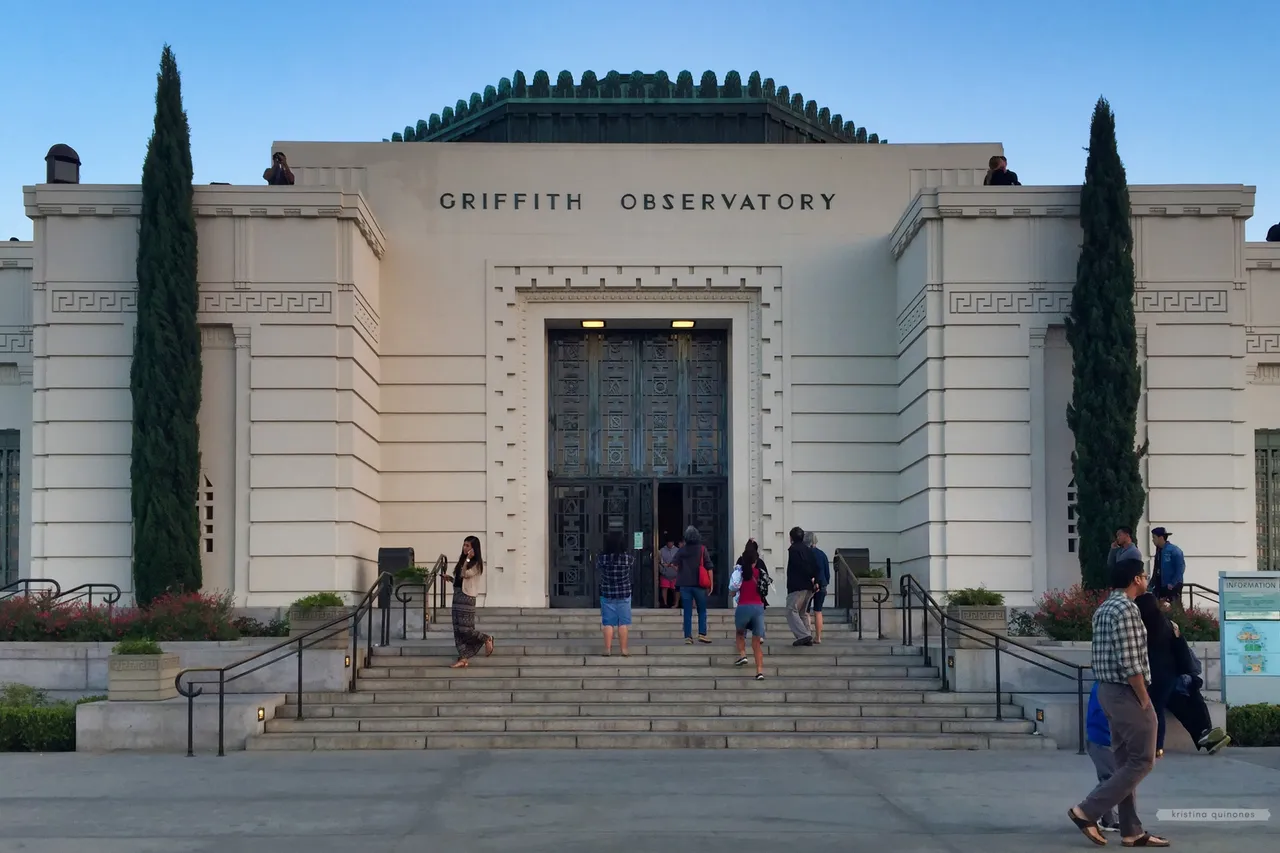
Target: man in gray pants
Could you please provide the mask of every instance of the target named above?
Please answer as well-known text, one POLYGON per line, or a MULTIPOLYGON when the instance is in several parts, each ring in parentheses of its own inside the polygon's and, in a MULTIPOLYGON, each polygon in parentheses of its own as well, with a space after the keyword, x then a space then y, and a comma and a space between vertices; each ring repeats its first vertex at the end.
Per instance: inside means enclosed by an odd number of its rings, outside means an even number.
POLYGON ((790 532, 790 545, 786 570, 788 595, 787 600, 787 615, 789 627, 796 639, 793 646, 812 646, 814 641, 809 621, 808 607, 819 587, 817 563, 810 549, 804 542, 805 532, 799 527, 793 527, 790 532))
POLYGON ((1123 846, 1168 847, 1170 842, 1144 831, 1136 809, 1136 788, 1155 765, 1157 718, 1147 689, 1151 679, 1146 630, 1134 598, 1146 591, 1147 580, 1141 559, 1120 559, 1112 571, 1112 593, 1098 608, 1093 618, 1092 666, 1097 685, 1097 698, 1109 724, 1116 771, 1098 784, 1085 800, 1067 811, 1070 819, 1095 845, 1106 845, 1097 821, 1117 806, 1123 846))

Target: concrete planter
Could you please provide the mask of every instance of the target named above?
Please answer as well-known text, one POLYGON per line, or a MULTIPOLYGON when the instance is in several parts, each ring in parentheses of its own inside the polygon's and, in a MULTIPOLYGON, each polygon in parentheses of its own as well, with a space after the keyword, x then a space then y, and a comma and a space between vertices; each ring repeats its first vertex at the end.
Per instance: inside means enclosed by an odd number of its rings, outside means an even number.
MULTIPOLYGON (((950 605, 946 608, 947 615, 999 635, 1007 636, 1009 620, 1008 607, 1004 605, 984 606, 950 605)), ((955 648, 989 648, 991 644, 984 639, 980 640, 959 635, 955 630, 948 630, 948 642, 955 648)))
POLYGON ((179 655, 174 653, 165 653, 157 655, 110 655, 108 659, 108 698, 112 701, 156 701, 174 698, 178 696, 175 680, 181 668, 179 655))
MULTIPOLYGON (((355 609, 351 607, 326 607, 305 609, 291 608, 288 612, 290 627, 290 638, 297 638, 330 622, 348 615, 355 609)), ((350 624, 335 629, 336 633, 325 639, 314 642, 307 640, 307 649, 340 649, 350 646, 350 624)))

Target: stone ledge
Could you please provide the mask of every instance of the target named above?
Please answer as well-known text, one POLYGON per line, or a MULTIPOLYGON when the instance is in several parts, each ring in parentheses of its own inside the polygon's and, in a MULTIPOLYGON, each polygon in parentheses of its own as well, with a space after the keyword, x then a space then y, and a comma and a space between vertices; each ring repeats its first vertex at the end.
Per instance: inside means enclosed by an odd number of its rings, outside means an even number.
MULTIPOLYGON (((101 701, 78 706, 76 718, 77 752, 144 751, 185 753, 187 745, 187 699, 179 698, 158 701, 101 701)), ((227 751, 244 750, 247 739, 264 731, 264 723, 257 720, 257 708, 264 708, 264 719, 271 720, 284 701, 284 694, 227 694, 225 705, 225 733, 224 746, 227 751)), ((216 752, 218 729, 218 697, 214 695, 196 698, 194 713, 194 744, 197 753, 216 752)))
MULTIPOLYGON (((1035 721, 1037 710, 1043 710, 1044 720, 1038 723, 1039 731, 1057 743, 1059 749, 1078 749, 1079 731, 1078 695, 1015 693, 1010 698, 1011 703, 1022 708, 1025 719, 1035 721)), ((1172 714, 1167 714, 1165 752, 1193 753, 1197 751, 1190 736, 1172 714)), ((1213 725, 1226 728, 1226 705, 1205 697, 1213 725)), ((1084 698, 1087 713, 1088 693, 1084 698)))

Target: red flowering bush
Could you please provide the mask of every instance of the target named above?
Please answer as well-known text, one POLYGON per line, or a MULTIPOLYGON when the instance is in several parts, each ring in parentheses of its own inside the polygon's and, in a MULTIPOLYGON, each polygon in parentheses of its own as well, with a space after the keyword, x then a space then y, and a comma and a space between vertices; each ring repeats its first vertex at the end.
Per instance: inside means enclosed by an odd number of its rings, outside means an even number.
POLYGON ((164 595, 147 608, 109 608, 105 605, 90 606, 85 602, 56 603, 51 596, 15 597, 0 601, 0 641, 84 641, 113 642, 121 639, 145 637, 158 641, 204 641, 237 639, 240 635, 232 621, 232 605, 230 597, 196 593, 164 595))
POLYGON ((1092 639, 1092 620, 1094 612, 1107 595, 1106 591, 1088 590, 1077 584, 1066 590, 1049 590, 1037 602, 1037 611, 1033 618, 1049 638, 1062 641, 1083 641, 1092 639))
MULTIPOLYGON (((1103 590, 1088 590, 1077 584, 1067 590, 1051 590, 1041 597, 1037 604, 1038 609, 1032 618, 1047 637, 1062 641, 1086 641, 1092 639, 1092 615, 1110 592, 1103 590)), ((1179 628, 1183 636, 1190 642, 1216 641, 1219 637, 1219 625, 1216 615, 1203 609, 1174 606, 1167 611, 1170 618, 1179 628)))

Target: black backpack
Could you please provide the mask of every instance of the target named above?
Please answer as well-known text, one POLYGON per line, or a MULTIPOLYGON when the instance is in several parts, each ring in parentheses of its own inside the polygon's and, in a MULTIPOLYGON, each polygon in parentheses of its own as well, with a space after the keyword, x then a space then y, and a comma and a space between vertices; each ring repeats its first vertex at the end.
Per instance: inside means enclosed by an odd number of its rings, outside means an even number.
POLYGON ((757 561, 755 568, 755 580, 758 593, 762 600, 766 599, 773 582, 771 577, 763 565, 757 561))

